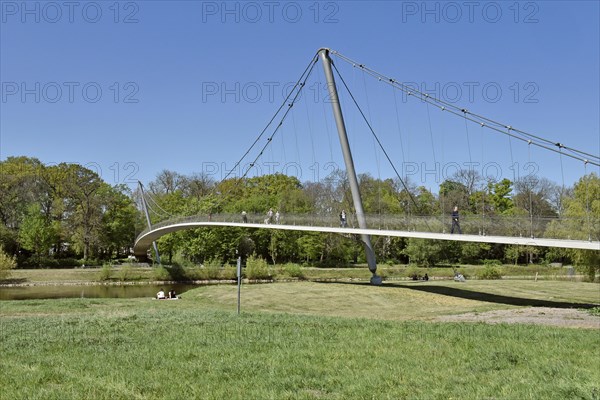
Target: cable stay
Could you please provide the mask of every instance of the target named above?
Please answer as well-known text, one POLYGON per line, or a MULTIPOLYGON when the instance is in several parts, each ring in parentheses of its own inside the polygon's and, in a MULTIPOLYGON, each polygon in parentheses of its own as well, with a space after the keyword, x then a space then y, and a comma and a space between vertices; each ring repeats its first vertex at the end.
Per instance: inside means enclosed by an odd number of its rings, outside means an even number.
MULTIPOLYGON (((243 181, 247 176, 251 170, 257 163, 272 142, 274 137, 281 128, 292 108, 299 98, 303 88, 306 86, 306 82, 310 76, 319 57, 315 55, 305 69, 282 103, 273 116, 248 149, 221 181, 225 181, 240 165, 265 134, 269 128, 274 125, 274 122, 285 108, 285 111, 279 120, 271 134, 267 137, 266 141, 259 151, 257 156, 249 163, 246 170, 238 180, 243 181)), ((213 210, 217 208, 230 192, 234 189, 236 185, 232 185, 226 193, 220 193, 216 203, 213 207, 213 210)), ((219 186, 215 184, 215 190, 219 186)))
POLYGON ((373 77, 394 87, 404 92, 409 96, 415 96, 424 101, 437 107, 442 111, 446 111, 454 115, 464 117, 465 119, 502 134, 510 136, 521 141, 553 152, 558 153, 561 148, 569 152, 563 152, 564 155, 577 160, 589 163, 596 166, 600 166, 600 156, 595 155, 579 150, 556 141, 550 140, 524 131, 472 112, 448 102, 434 97, 422 92, 415 88, 406 85, 392 78, 388 77, 365 66, 356 62, 334 50, 329 52, 355 67, 361 68, 365 72, 373 77))
MULTIPOLYGON (((149 193, 145 192, 146 199, 150 200, 158 209, 162 211, 162 213, 159 213, 155 211, 155 214, 169 218, 170 217, 172 217, 172 214, 162 208, 154 199, 149 193)), ((150 204, 148 203, 149 208, 151 208, 150 204)))
MULTIPOLYGON (((305 83, 308 77, 312 71, 318 59, 316 54, 311 60, 298 80, 292 88, 278 109, 248 149, 234 166, 226 175, 222 180, 223 181, 227 179, 239 166, 260 140, 287 104, 288 108, 277 126, 276 131, 280 127, 282 123, 294 102, 297 98, 305 83), (287 103, 295 92, 296 94, 293 99, 292 103, 287 103)), ((268 144, 271 140, 273 135, 267 140, 268 144)), ((261 155, 266 147, 265 145, 261 151, 261 155)))
POLYGON ((332 65, 337 74, 361 115, 378 144, 404 188, 407 192, 411 200, 415 206, 417 210, 421 210, 421 208, 417 202, 404 181, 398 172, 398 171, 378 137, 366 117, 346 83, 344 79, 341 75, 334 62, 332 65))

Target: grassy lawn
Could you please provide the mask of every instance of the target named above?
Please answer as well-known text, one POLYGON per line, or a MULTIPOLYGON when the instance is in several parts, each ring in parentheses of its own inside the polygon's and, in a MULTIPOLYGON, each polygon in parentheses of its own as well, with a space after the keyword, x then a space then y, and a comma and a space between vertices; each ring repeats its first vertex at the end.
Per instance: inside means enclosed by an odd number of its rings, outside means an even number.
MULTIPOLYGON (((363 283, 330 283, 298 282, 242 286, 242 308, 247 311, 262 311, 329 316, 358 317, 391 320, 401 320, 428 319, 441 315, 488 311, 498 309, 514 308, 519 306, 574 307, 595 304, 600 305, 600 285, 590 283, 551 281, 536 282, 532 281, 469 281, 461 283, 450 281, 387 283, 378 288, 363 283)), ((192 291, 186 296, 208 308, 235 311, 237 295, 236 289, 230 286, 207 286, 192 291)))
POLYGON ((600 395, 600 331, 519 324, 445 323, 423 321, 435 316, 539 304, 561 307, 600 303, 600 288, 597 284, 545 281, 468 281, 464 283, 446 282, 404 282, 375 287, 363 284, 298 282, 242 286, 242 315, 235 315, 236 293, 235 286, 205 286, 185 293, 181 301, 155 301, 148 299, 85 299, 0 301, 0 383, 3 399, 156 399, 172 398, 233 399, 367 399, 598 399, 600 395))

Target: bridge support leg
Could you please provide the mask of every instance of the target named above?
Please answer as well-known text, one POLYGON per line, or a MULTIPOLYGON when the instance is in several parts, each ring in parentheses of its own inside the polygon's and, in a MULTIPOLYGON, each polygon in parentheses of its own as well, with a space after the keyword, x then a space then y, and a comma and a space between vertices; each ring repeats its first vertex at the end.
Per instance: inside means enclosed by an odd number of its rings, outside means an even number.
MULTIPOLYGON (((359 187, 352 156, 347 136, 345 125, 334 78, 331 66, 332 61, 329 55, 329 49, 319 49, 319 56, 322 62, 328 87, 329 95, 333 110, 347 173, 359 226, 362 229, 367 229, 367 225, 360 194, 359 187)), ((368 265, 371 272, 372 272, 371 283, 379 286, 382 282, 381 277, 376 274, 377 265, 375 255, 369 235, 361 235, 364 246, 368 265)))
MULTIPOLYGON (((148 207, 146 202, 144 190, 142 183, 138 181, 139 190, 140 190, 142 198, 142 204, 143 210, 145 214, 149 230, 153 228, 152 227, 150 216, 148 211, 148 207)), ((157 245, 155 241, 152 242, 153 246, 157 263, 161 265, 161 261, 157 245)))

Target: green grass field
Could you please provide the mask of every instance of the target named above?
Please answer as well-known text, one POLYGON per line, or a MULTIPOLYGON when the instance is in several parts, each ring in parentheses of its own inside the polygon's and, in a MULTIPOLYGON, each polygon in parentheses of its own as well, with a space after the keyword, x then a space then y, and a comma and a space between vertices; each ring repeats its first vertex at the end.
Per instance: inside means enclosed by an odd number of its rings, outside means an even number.
POLYGON ((230 399, 585 399, 600 399, 600 331, 596 329, 576 329, 523 324, 444 323, 427 321, 441 315, 527 306, 586 307, 600 303, 600 286, 591 283, 514 281, 472 281, 462 284, 453 282, 397 283, 376 287, 360 284, 298 282, 243 286, 241 315, 235 314, 236 288, 228 285, 200 287, 184 294, 181 301, 158 301, 147 299, 87 299, 0 301, 0 385, 3 399, 165 399, 169 398, 230 399))

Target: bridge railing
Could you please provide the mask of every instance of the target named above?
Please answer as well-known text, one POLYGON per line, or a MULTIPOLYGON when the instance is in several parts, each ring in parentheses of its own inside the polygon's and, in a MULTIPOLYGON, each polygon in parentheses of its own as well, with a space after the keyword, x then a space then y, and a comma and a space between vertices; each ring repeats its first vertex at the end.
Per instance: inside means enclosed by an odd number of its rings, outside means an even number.
MULTIPOLYGON (((559 226, 581 227, 580 236, 572 239, 584 239, 599 240, 600 233, 598 228, 583 228, 590 223, 584 218, 576 218, 538 217, 532 218, 528 216, 470 215, 461 215, 460 224, 462 233, 477 235, 546 238, 559 238, 550 236, 547 228, 551 224, 559 226), (589 229, 591 234, 584 233, 589 229)), ((368 229, 411 231, 416 232, 450 233, 452 224, 450 216, 430 216, 366 214, 368 229)), ((246 221, 250 224, 274 224, 298 226, 341 227, 339 215, 329 214, 282 214, 277 221, 274 216, 269 220, 265 214, 246 214, 246 221)), ((153 229, 179 223, 204 222, 245 223, 242 214, 221 213, 221 214, 185 216, 167 220, 153 225, 153 229)), ((358 223, 355 215, 348 214, 346 226, 350 228, 359 228, 358 223)), ((144 234, 150 230, 147 229, 139 235, 144 234)))

